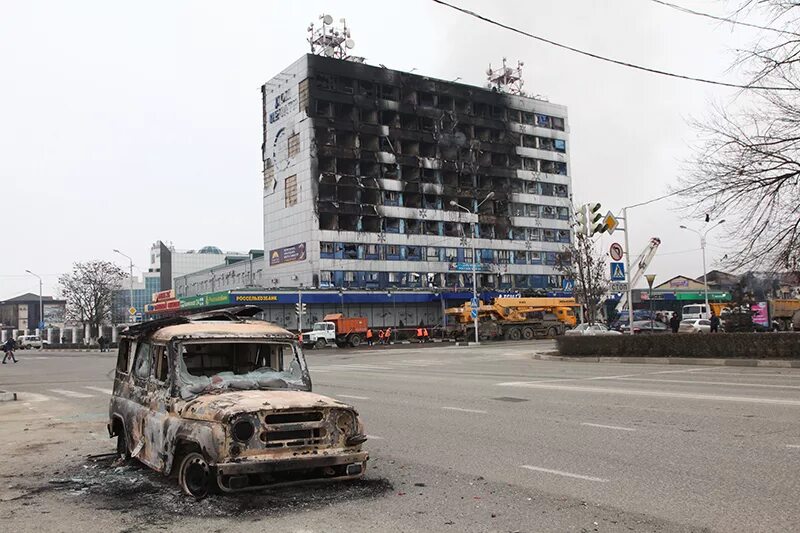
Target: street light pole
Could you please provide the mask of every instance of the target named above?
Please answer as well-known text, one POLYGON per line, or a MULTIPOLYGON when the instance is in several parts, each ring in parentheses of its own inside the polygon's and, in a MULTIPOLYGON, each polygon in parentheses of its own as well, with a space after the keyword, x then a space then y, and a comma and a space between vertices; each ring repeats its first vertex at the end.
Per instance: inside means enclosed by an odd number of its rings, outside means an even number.
POLYGON ((130 308, 134 308, 133 287, 133 267, 134 265, 131 257, 123 253, 117 249, 113 249, 114 252, 125 257, 129 260, 130 289, 129 292, 130 308))
POLYGON ((703 273, 704 294, 705 308, 705 313, 710 313, 707 279, 706 262, 706 237, 709 232, 721 224, 725 222, 724 218, 718 222, 704 232, 698 231, 681 224, 680 228, 696 233, 700 237, 701 249, 702 253, 703 273))
POLYGON ((42 294, 42 278, 38 275, 27 269, 24 271, 38 278, 39 280, 39 322, 36 329, 40 329, 40 335, 43 328, 38 328, 39 324, 44 325, 43 309, 42 294))
POLYGON ((473 297, 473 301, 477 302, 478 308, 474 310, 472 304, 470 307, 471 311, 474 315, 473 320, 475 335, 475 343, 479 345, 479 323, 478 312, 480 304, 477 291, 477 262, 476 251, 477 229, 478 220, 477 219, 479 209, 482 204, 494 196, 494 191, 488 193, 486 197, 476 206, 474 212, 459 204, 454 200, 449 201, 451 206, 460 208, 468 213, 476 215, 476 219, 472 225, 472 241, 471 245, 472 251, 472 267, 473 297))

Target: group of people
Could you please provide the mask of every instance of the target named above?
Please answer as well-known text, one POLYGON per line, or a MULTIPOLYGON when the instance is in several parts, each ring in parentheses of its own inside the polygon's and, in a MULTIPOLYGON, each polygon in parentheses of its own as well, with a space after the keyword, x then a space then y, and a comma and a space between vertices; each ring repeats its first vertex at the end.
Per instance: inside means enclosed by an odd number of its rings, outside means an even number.
POLYGON ((18 362, 15 357, 14 351, 17 346, 16 340, 9 338, 2 346, 4 354, 2 364, 7 364, 7 360, 10 359, 15 363, 18 362))
MULTIPOLYGON (((391 340, 392 334, 392 330, 389 326, 385 329, 377 329, 377 341, 379 345, 388 344, 391 340)), ((372 328, 368 328, 366 332, 366 341, 369 346, 373 346, 375 343, 375 339, 376 335, 373 331, 372 328)))

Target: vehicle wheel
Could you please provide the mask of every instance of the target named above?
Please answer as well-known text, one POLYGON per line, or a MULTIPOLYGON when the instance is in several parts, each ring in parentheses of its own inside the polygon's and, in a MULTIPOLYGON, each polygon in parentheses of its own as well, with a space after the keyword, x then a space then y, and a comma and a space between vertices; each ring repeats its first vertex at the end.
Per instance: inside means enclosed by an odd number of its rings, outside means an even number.
POLYGON ((353 334, 350 338, 350 344, 352 347, 356 347, 360 345, 361 341, 361 337, 357 334, 353 334))
POLYGON ((325 340, 323 339, 317 339, 317 340, 314 345, 314 348, 317 349, 321 349, 325 348, 327 344, 325 340))
POLYGON ((201 499, 208 495, 216 485, 216 482, 213 471, 206 461, 202 454, 195 452, 189 452, 181 460, 178 471, 178 483, 185 494, 201 499))
POLYGON ((505 339, 509 340, 516 341, 520 340, 522 335, 521 332, 520 328, 516 327, 513 327, 506 331, 505 339))
POLYGON ((552 327, 548 329, 548 336, 555 337, 557 336, 557 329, 552 327))
POLYGON ((521 334, 523 339, 526 340, 531 340, 535 338, 535 331, 530 327, 526 327, 522 329, 521 334))
POLYGON ((117 445, 116 450, 118 455, 126 460, 131 458, 130 451, 127 444, 127 440, 124 429, 122 429, 117 436, 117 445))

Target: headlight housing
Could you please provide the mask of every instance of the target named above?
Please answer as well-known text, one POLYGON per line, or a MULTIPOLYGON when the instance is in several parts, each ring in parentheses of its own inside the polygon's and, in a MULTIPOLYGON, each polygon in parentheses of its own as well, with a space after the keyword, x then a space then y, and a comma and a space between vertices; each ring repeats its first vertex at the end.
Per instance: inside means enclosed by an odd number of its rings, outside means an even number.
POLYGON ((252 421, 246 418, 240 418, 233 423, 231 433, 235 440, 241 442, 246 442, 250 440, 255 433, 255 426, 252 421))

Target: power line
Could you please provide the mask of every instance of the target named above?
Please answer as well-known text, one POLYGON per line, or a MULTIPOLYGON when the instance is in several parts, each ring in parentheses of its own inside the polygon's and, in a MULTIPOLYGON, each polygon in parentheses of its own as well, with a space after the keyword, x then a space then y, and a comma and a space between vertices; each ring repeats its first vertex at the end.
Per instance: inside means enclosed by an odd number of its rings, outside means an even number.
POLYGON ((685 13, 707 18, 728 23, 762 30, 775 32, 781 34, 786 34, 800 36, 800 34, 775 28, 753 24, 732 19, 713 15, 706 13, 695 11, 685 7, 660 0, 650 0, 653 2, 685 13))
POLYGON ((431 0, 435 2, 488 23, 528 37, 551 45, 589 57, 621 66, 669 77, 708 84, 732 88, 742 89, 765 90, 796 91, 795 87, 777 87, 754 85, 744 85, 719 81, 679 74, 643 66, 603 56, 541 37, 502 23, 466 9, 448 3, 442 0, 431 0))
POLYGON ((642 202, 628 206, 623 207, 626 208, 632 208, 641 206, 656 202, 682 193, 687 192, 695 188, 700 186, 700 184, 696 184, 691 186, 671 192, 661 196, 642 202))

